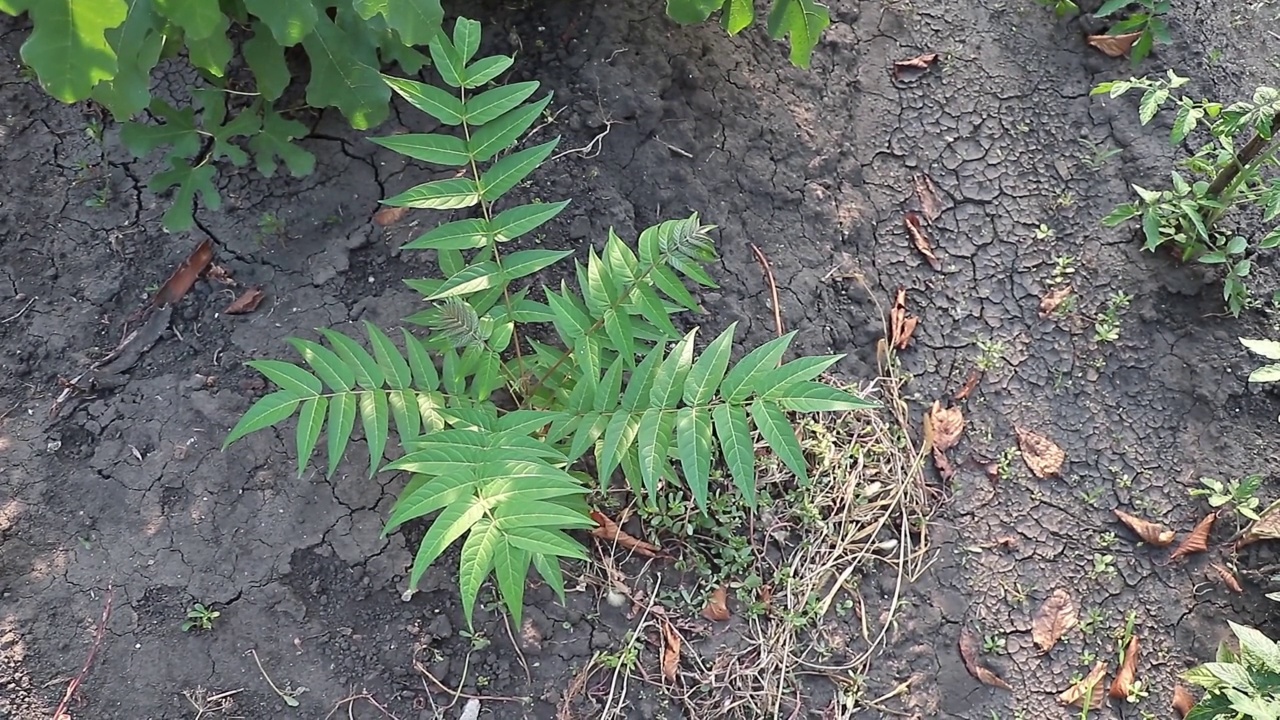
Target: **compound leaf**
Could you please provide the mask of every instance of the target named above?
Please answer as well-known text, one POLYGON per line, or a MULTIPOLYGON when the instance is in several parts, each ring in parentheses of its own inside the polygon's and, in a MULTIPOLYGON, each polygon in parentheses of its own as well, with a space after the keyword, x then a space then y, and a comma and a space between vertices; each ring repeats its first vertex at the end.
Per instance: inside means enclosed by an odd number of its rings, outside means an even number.
POLYGON ((389 433, 390 415, 386 394, 379 389, 361 394, 359 401, 359 408, 364 432, 369 452, 370 464, 369 477, 374 476, 383 457, 389 433))
POLYGON ((487 261, 465 267, 448 279, 438 291, 427 299, 432 301, 469 294, 499 286, 502 280, 502 272, 494 261, 487 261))
POLYGON ((411 570, 410 587, 416 588, 426 570, 450 545, 484 518, 488 508, 479 498, 472 496, 450 504, 438 514, 422 540, 411 570))
POLYGON ((328 477, 332 477, 344 454, 354 426, 357 403, 355 393, 346 392, 334 396, 329 403, 328 434, 327 443, 329 465, 328 470, 328 477))
POLYGON ((637 433, 639 467, 646 490, 651 497, 658 493, 658 481, 662 478, 667 452, 671 443, 671 431, 674 419, 674 413, 666 412, 660 408, 649 408, 641 415, 637 433))
POLYGON ((318 378, 292 363, 274 360, 252 360, 244 363, 257 370, 282 389, 300 398, 315 396, 323 392, 323 386, 318 378))
POLYGON ((453 44, 463 64, 469 63, 475 55, 479 48, 481 36, 481 23, 464 17, 459 17, 455 24, 453 35, 453 44))
MULTIPOLYGON (((382 80, 394 91, 413 106, 431 116, 445 125, 452 126, 460 125, 463 120, 463 104, 459 98, 435 86, 411 80, 383 75, 382 80)), ((481 98, 476 98, 468 102, 469 107, 481 98)), ((535 90, 538 83, 532 83, 535 90)), ((515 102, 517 106, 522 100, 515 102)))
POLYGON ((233 428, 224 442, 223 450, 236 440, 252 432, 269 427, 290 417, 301 402, 297 396, 290 392, 282 390, 267 395, 256 401, 233 428))
POLYGON ((348 366, 332 351, 315 342, 297 338, 289 338, 288 342, 299 352, 328 388, 334 392, 350 391, 355 384, 355 372, 348 366))
POLYGON ((597 445, 598 457, 599 478, 602 486, 606 484, 609 478, 617 467, 622 457, 626 455, 635 441, 638 430, 638 424, 625 410, 613 413, 606 428, 603 443, 597 445))
POLYGON ((767 22, 769 34, 774 39, 780 39, 785 35, 789 36, 791 62, 798 67, 809 68, 812 53, 817 44, 822 33, 831 24, 828 8, 811 0, 774 0, 774 5, 767 22))
POLYGON ((795 330, 785 335, 774 339, 752 350, 729 371, 721 384, 720 393, 725 400, 735 403, 743 400, 750 395, 758 379, 776 369, 778 363, 795 335, 795 330))
POLYGON ((742 406, 722 404, 714 407, 712 413, 716 435, 722 450, 725 461, 735 484, 747 500, 749 507, 755 508, 756 502, 756 482, 754 445, 746 412, 742 406))
POLYGON ((682 395, 686 379, 691 367, 693 352, 693 338, 698 330, 694 329, 687 334, 674 346, 666 359, 662 362, 654 376, 649 405, 656 408, 673 408, 682 395))
MULTIPOLYGON (((495 163, 482 174, 479 184, 482 198, 486 201, 492 202, 498 199, 524 179, 534 170, 542 164, 559 143, 559 136, 551 141, 507 155, 495 163)), ((459 140, 463 147, 459 150, 465 155, 465 145, 459 140)))
POLYGON ((391 339, 377 326, 366 320, 365 326, 371 342, 378 365, 386 382, 391 388, 399 390, 411 388, 412 384, 411 370, 405 358, 401 355, 391 339))
POLYGON ((814 379, 832 365, 842 359, 845 355, 827 355, 802 357, 782 365, 758 377, 753 384, 753 391, 758 396, 771 398, 780 396, 798 383, 814 379))
POLYGON ((757 398, 750 407, 751 417, 764 440, 790 470, 803 482, 808 482, 807 469, 802 450, 793 428, 783 411, 773 402, 757 398))
POLYGON ((458 105, 458 122, 444 124, 458 124, 465 118, 466 122, 473 126, 483 125, 501 116, 520 105, 536 91, 541 84, 536 81, 526 81, 491 89, 467 100, 464 105, 451 95, 437 88, 434 89, 458 105))
POLYGON ((315 157, 308 151, 295 144, 293 140, 303 137, 309 132, 302 123, 288 119, 270 109, 263 111, 262 131, 250 138, 249 146, 256 159, 256 168, 265 177, 269 178, 273 176, 277 167, 276 157, 281 159, 293 177, 303 177, 314 171, 315 157))
POLYGON ((549 104, 552 97, 549 93, 543 99, 507 112, 477 130, 468 141, 469 150, 475 162, 487 162, 499 152, 513 146, 518 138, 529 129, 549 104))
POLYGON ((463 72, 463 87, 470 89, 477 88, 492 80, 512 66, 514 61, 513 57, 500 55, 483 58, 466 67, 463 72))
POLYGON ((711 411, 704 407, 683 407, 678 411, 675 424, 677 446, 682 470, 687 483, 699 508, 705 510, 707 505, 711 460, 713 445, 711 411))
MULTIPOLYGON (((261 22, 255 22, 253 26, 253 35, 242 43, 242 52, 247 63, 254 76, 257 89, 264 100, 271 102, 282 96, 292 77, 284 57, 284 48, 272 36, 268 28, 261 22)), ((268 0, 273 6, 276 0, 268 0)))
POLYGON ((405 344, 411 370, 417 389, 425 391, 432 391, 439 388, 440 382, 438 373, 421 342, 408 331, 402 328, 402 333, 405 344))
POLYGON ((506 531, 508 542, 535 555, 551 555, 585 560, 589 557, 582 545, 560 530, 551 530, 541 527, 517 527, 510 528, 506 531))
POLYGON ((370 139, 375 143, 402 155, 426 162, 447 166, 459 167, 469 165, 470 159, 465 141, 455 136, 436 134, 404 134, 370 139))
MULTIPOLYGON (((382 535, 388 534, 407 521, 428 515, 448 506, 456 504, 473 495, 478 481, 473 473, 461 472, 437 477, 416 474, 393 506, 382 535)), ((388 469, 397 467, 394 463, 388 469)))
POLYGON ((556 251, 543 249, 520 250, 503 258, 502 263, 502 275, 505 282, 531 275, 571 255, 573 251, 556 251))
POLYGON ((297 423, 296 438, 298 473, 299 479, 303 476, 307 464, 313 453, 324 424, 328 401, 323 395, 309 399, 303 402, 297 423))
POLYGON ((89 97, 93 87, 101 81, 113 78, 118 70, 117 55, 106 38, 106 31, 119 26, 126 20, 127 6, 124 0, 42 0, 28 5, 34 28, 20 50, 22 61, 35 71, 42 87, 52 96, 64 103, 79 102, 89 97))
POLYGON ((868 410, 880 407, 878 403, 864 399, 820 382, 806 381, 795 384, 772 398, 783 410, 795 412, 834 412, 868 410))
POLYGON ((376 361, 363 347, 346 335, 323 327, 318 331, 328 339, 347 366, 353 370, 356 382, 362 387, 368 389, 376 389, 382 387, 384 379, 376 361))
POLYGON ((464 62, 457 50, 442 32, 431 39, 429 49, 431 57, 444 82, 452 88, 463 88, 463 78, 464 62))
POLYGON ((536 229, 558 215, 571 202, 566 200, 554 203, 537 203, 509 208, 499 213, 489 221, 489 231, 497 242, 508 242, 536 229))
POLYGON ((582 512, 570 508, 558 503, 543 501, 530 501, 517 504, 501 505, 494 509, 495 525, 504 531, 517 527, 548 527, 565 530, 595 527, 595 522, 582 512))
POLYGON ((378 62, 373 48, 360 46, 322 13, 317 19, 313 32, 301 40, 311 63, 311 79, 307 88, 307 103, 317 107, 337 107, 356 130, 366 130, 382 122, 388 115, 390 89, 376 68, 378 62))
POLYGON ((244 0, 246 9, 261 20, 270 31, 280 47, 290 47, 302 41, 314 28, 318 17, 316 7, 312 0, 244 0))
POLYGON ((388 401, 392 415, 395 420, 402 447, 420 434, 422 421, 416 394, 411 390, 393 390, 388 393, 388 401))

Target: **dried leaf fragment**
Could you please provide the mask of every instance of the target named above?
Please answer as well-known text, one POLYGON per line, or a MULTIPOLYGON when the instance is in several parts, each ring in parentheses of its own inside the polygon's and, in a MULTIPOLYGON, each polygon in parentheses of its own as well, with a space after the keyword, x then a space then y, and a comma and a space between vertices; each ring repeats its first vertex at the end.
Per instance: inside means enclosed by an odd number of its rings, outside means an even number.
POLYGON ((1059 475, 1065 459, 1065 452, 1050 439, 1033 431, 1019 427, 1015 427, 1020 451, 1023 458, 1028 467, 1036 477, 1043 479, 1059 475))
POLYGON ((661 663, 661 670, 663 678, 669 682, 675 682, 679 664, 681 649, 681 638, 665 617, 660 619, 660 627, 663 640, 663 649, 661 663))
POLYGON ((661 549, 657 546, 637 538, 622 530, 620 526, 607 516, 597 511, 591 511, 590 516, 599 526, 591 531, 591 535, 606 541, 613 542, 627 550, 646 557, 659 557, 662 553, 661 549))
POLYGON ((913 315, 909 315, 906 308, 906 291, 905 287, 898 287, 894 304, 890 314, 890 343, 896 348, 900 350, 906 349, 917 326, 919 318, 913 315))
POLYGON ((931 244, 923 229, 919 215, 913 211, 905 214, 904 222, 908 233, 915 247, 925 258, 935 271, 942 271, 942 263, 934 252, 931 244))
POLYGON ((939 53, 926 53, 907 59, 893 62, 893 74, 896 79, 905 80, 914 79, 934 65, 939 58, 939 53))
POLYGON ((1103 680, 1106 670, 1106 662, 1099 659, 1086 677, 1060 694, 1057 700, 1063 705, 1074 705, 1096 709, 1100 707, 1106 694, 1103 685, 1103 680))
POLYGON ((1142 34, 1139 32, 1116 35, 1091 35, 1086 38, 1086 43, 1109 57, 1118 58, 1126 55, 1142 34))
POLYGON ((1033 641, 1042 652, 1048 652, 1064 634, 1078 623, 1078 608, 1065 589, 1059 588, 1054 591, 1039 608, 1033 617, 1032 630, 1033 641))
POLYGON ((398 223, 408 213, 409 207, 383 207, 373 215, 373 222, 380 227, 386 227, 398 223))
POLYGON ((1176 533, 1165 526, 1127 513, 1116 508, 1113 513, 1144 542, 1159 547, 1165 547, 1173 543, 1176 537, 1176 533))
POLYGON ((255 286, 247 289, 224 309, 223 313, 228 315, 245 314, 253 312, 260 304, 264 296, 262 289, 255 286))
POLYGON ((1207 551, 1209 535, 1216 518, 1216 513, 1211 513, 1198 523, 1189 535, 1175 549, 1170 556, 1170 560, 1175 560, 1195 553, 1207 551))
POLYGON ((206 273, 206 277, 223 285, 230 286, 234 286, 237 284, 230 272, 224 267, 216 263, 211 263, 208 267, 206 273))
POLYGON ((1237 543, 1237 548, 1265 539, 1280 539, 1280 501, 1273 503, 1260 513, 1258 518, 1248 526, 1237 543))
POLYGON ((1013 690, 1006 682, 991 670, 980 663, 978 658, 979 642, 977 633, 968 627, 964 627, 961 632, 959 639, 959 649, 962 660, 968 672, 974 677, 984 684, 1008 690, 1013 690))
POLYGON ((925 415, 926 439, 932 439, 932 447, 944 452, 956 446, 963 432, 965 423, 962 411, 959 407, 942 408, 939 401, 935 401, 929 412, 925 415))
POLYGON ((1193 708, 1196 701, 1189 691, 1183 685, 1175 685, 1171 705, 1173 710, 1178 713, 1180 718, 1185 718, 1193 708))
POLYGON ((953 395, 953 401, 961 401, 967 399, 978 386, 983 376, 982 372, 978 367, 973 367, 970 372, 961 388, 953 395))
POLYGON ((211 240, 205 239, 190 253, 161 287, 152 300, 152 306, 173 305, 180 301, 186 294, 211 263, 213 258, 213 246, 211 240))
POLYGON ((1129 695, 1136 677, 1139 642, 1137 635, 1132 635, 1125 649, 1122 664, 1110 687, 1109 696, 1116 699, 1126 699, 1129 695))
POLYGON ((921 210, 926 220, 931 223, 937 219, 942 213, 942 206, 937 187, 931 177, 925 173, 918 173, 912 177, 914 186, 921 210))
POLYGON ((730 612, 727 606, 727 588, 722 584, 712 593, 701 613, 702 616, 708 620, 720 622, 727 621, 730 617, 730 612))
POLYGON ((1039 305, 1039 309, 1041 318, 1047 318, 1072 294, 1073 290, 1070 285, 1062 285, 1051 290, 1043 296, 1039 305))
POLYGON ((1214 570, 1228 589, 1234 593, 1239 594, 1243 593, 1243 587, 1234 573, 1227 568, 1217 563, 1212 563, 1210 567, 1214 570))

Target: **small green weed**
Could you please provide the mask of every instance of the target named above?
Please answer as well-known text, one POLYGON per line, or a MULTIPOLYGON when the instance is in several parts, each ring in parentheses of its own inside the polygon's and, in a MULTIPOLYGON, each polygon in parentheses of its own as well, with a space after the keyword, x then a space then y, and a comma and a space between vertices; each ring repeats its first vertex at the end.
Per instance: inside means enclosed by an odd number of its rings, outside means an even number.
POLYGON ((1232 480, 1226 483, 1214 478, 1205 477, 1199 478, 1201 487, 1190 490, 1191 497, 1204 497, 1212 508, 1228 507, 1248 520, 1255 521, 1259 519, 1258 509, 1261 500, 1255 495, 1261 486, 1262 480, 1261 475, 1251 475, 1242 479, 1232 480))
POLYGON ((1094 553, 1092 557, 1092 567, 1090 571, 1090 576, 1095 579, 1102 578, 1114 578, 1117 574, 1117 570, 1115 564, 1115 556, 1111 554, 1094 553))
POLYGON ((1271 720, 1277 716, 1277 702, 1274 690, 1275 679, 1280 673, 1280 646, 1259 630, 1229 622, 1230 628, 1235 637, 1239 650, 1233 649, 1224 641, 1219 647, 1214 662, 1203 664, 1185 672, 1181 677, 1188 683, 1203 688, 1205 692, 1186 717, 1207 719, 1230 718, 1237 720, 1271 720))
POLYGON ((1085 636, 1092 636, 1106 621, 1106 614, 1104 610, 1098 607, 1090 607, 1085 611, 1084 615, 1081 619, 1079 627, 1085 636))
POLYGON ((974 344, 978 347, 980 354, 975 364, 984 372, 988 372, 999 366, 1003 361, 1008 349, 1004 342, 996 340, 990 340, 976 339, 974 344))
POLYGON ((1002 481, 1006 481, 1011 478, 1013 464, 1020 456, 1020 449, 1016 446, 1010 446, 1001 451, 996 463, 996 470, 997 478, 1002 481))
POLYGON ((1089 154, 1083 161, 1088 168, 1095 171, 1100 169, 1106 165, 1109 160, 1122 152, 1122 150, 1106 143, 1096 143, 1086 137, 1079 140, 1089 154))
POLYGON ((1069 255, 1057 255, 1052 258, 1053 266, 1049 282, 1050 285, 1060 285, 1070 281, 1076 272, 1077 257, 1069 255))
POLYGON ((1167 44, 1171 42, 1168 25, 1163 16, 1171 10, 1171 0, 1109 0, 1093 15, 1098 18, 1110 18, 1135 5, 1140 8, 1136 11, 1129 13, 1128 17, 1113 24, 1105 34, 1112 36, 1140 33, 1130 51, 1133 66, 1140 64, 1151 52, 1156 43, 1167 44))
POLYGON ((1101 312, 1095 320, 1095 328, 1094 341, 1098 343, 1108 343, 1117 341, 1121 337, 1120 326, 1121 313, 1128 308, 1132 300, 1132 296, 1126 293, 1118 291, 1109 296, 1101 312))
POLYGON ((1006 650, 1006 638, 1002 635, 985 635, 983 641, 983 652, 986 654, 1004 654, 1006 650))
POLYGON ((214 623, 220 616, 220 612, 212 609, 200 603, 195 603, 187 612, 186 619, 181 626, 182 631, 187 632, 192 630, 203 631, 212 631, 214 623))
POLYGON ((1042 223, 1037 228, 1034 234, 1037 241, 1045 241, 1051 239, 1055 236, 1055 231, 1047 225, 1042 223))
POLYGON ((1042 6, 1052 9, 1055 15, 1059 18, 1063 18, 1080 13, 1078 5, 1072 0, 1035 0, 1042 6))

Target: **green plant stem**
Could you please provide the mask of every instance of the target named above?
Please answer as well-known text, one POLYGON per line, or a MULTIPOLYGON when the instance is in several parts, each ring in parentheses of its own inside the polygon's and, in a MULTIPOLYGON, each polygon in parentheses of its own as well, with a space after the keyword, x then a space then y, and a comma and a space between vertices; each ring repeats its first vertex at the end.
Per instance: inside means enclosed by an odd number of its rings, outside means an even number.
POLYGON ((1280 141, 1274 136, 1269 141, 1256 132, 1243 149, 1236 155, 1233 163, 1219 172, 1205 195, 1222 203, 1224 207, 1213 211, 1207 219, 1206 225, 1211 226, 1222 217, 1240 186, 1256 174, 1257 169, 1271 160, 1280 148, 1280 141))

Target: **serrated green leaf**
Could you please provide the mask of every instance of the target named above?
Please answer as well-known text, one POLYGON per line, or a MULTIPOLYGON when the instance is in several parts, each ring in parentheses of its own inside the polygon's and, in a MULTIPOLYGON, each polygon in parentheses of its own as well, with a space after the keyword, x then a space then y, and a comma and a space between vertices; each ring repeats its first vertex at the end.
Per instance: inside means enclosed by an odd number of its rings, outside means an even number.
POLYGON ((256 401, 233 428, 224 441, 223 448, 224 450, 234 441, 250 433, 269 427, 290 417, 298 407, 301 401, 292 393, 282 390, 267 395, 256 401))
POLYGON ((649 353, 632 374, 628 382, 621 401, 621 407, 627 410, 632 410, 636 409, 640 399, 650 397, 656 372, 665 355, 665 343, 658 343, 649 353))
POLYGON ((306 101, 314 107, 337 107, 355 130, 366 130, 381 123, 388 116, 390 89, 376 68, 378 64, 375 51, 359 45, 324 14, 319 14, 313 32, 301 40, 311 64, 311 78, 307 88, 306 101))
POLYGON ((390 415, 386 394, 379 389, 361 394, 359 401, 359 409, 370 458, 370 466, 369 477, 373 477, 376 473, 384 455, 389 433, 390 415))
POLYGON ((128 8, 124 0, 43 0, 31 4, 28 8, 34 28, 20 50, 22 61, 35 71, 41 85, 50 95, 64 103, 74 103, 88 98, 94 86, 115 76, 118 70, 117 56, 106 37, 106 31, 118 27, 125 21, 128 8))
POLYGON ((291 363, 274 360, 253 360, 244 363, 259 371, 283 390, 291 393, 300 398, 318 395, 324 391, 320 380, 300 367, 291 363))
POLYGON ((479 128, 471 137, 468 142, 470 154, 476 162, 486 162, 491 159, 498 153, 514 145, 518 139, 522 135, 531 127, 551 101, 552 96, 549 94, 541 100, 513 109, 479 128))
POLYGON ((668 268, 661 266, 655 266, 649 276, 654 285, 678 305, 692 311, 700 310, 700 305, 676 275, 668 268))
POLYGON ((683 25, 697 24, 703 22, 715 11, 719 9, 725 4, 725 0, 667 0, 666 7, 667 16, 676 22, 683 25))
POLYGON ((711 401, 724 378, 731 357, 732 345, 737 323, 735 321, 710 343, 702 354, 692 366, 684 383, 683 396, 685 403, 691 405, 705 405, 711 401))
POLYGON ((713 446, 711 411, 707 408, 683 407, 678 412, 675 424, 677 447, 683 474, 698 507, 705 511, 707 506, 709 483, 713 446))
POLYGON ((747 500, 748 506, 754 508, 756 504, 756 478, 754 444, 746 412, 741 406, 721 404, 714 407, 712 411, 715 433, 720 445, 722 453, 735 485, 747 500))
POLYGON ((414 187, 390 198, 383 200, 382 204, 392 206, 444 210, 467 208, 476 205, 480 200, 480 192, 475 180, 465 177, 460 177, 428 182, 414 187))
POLYGON ((571 202, 567 200, 554 203, 537 203, 513 207, 499 213, 488 222, 489 231, 497 242, 506 242, 516 239, 541 226, 558 215, 571 202))
POLYGON ((427 299, 433 301, 470 294, 498 286, 502 283, 502 272, 494 262, 488 261, 465 267, 447 280, 441 289, 427 299))
POLYGON ((502 540, 502 535, 489 520, 481 518, 476 521, 468 534, 461 551, 459 573, 459 586, 465 617, 471 627, 475 601, 481 586, 493 567, 495 553, 502 540))
POLYGON ((356 394, 348 392, 335 395, 330 401, 329 405, 327 439, 328 461, 328 477, 332 477, 336 470, 346 450, 353 429, 357 407, 356 394))
POLYGON ((211 165, 205 164, 192 168, 184 159, 171 156, 169 160, 171 168, 152 177, 147 186, 154 193, 159 194, 172 187, 176 186, 171 207, 165 213, 162 218, 162 224, 169 232, 177 232, 189 229, 194 225, 194 203, 198 193, 208 210, 218 210, 221 205, 221 199, 213 182, 215 168, 211 165))
MULTIPOLYGON (((189 36, 185 38, 188 58, 193 66, 206 71, 218 78, 223 77, 234 53, 234 47, 228 34, 231 21, 219 12, 216 27, 209 35, 198 38, 189 36)), ((185 4, 187 0, 175 0, 185 4)), ((210 0, 197 0, 197 2, 205 2, 210 0)), ((212 0, 216 5, 217 0, 212 0)))
POLYGON ((123 121, 145 110, 151 102, 150 73, 159 60, 165 39, 156 26, 150 0, 128 0, 129 6, 125 21, 118 27, 106 31, 105 36, 110 46, 117 54, 117 69, 112 77, 97 83, 92 89, 91 97, 108 108, 115 119, 123 121))
POLYGON ((451 504, 442 510, 431 525, 421 542, 411 570, 410 587, 416 588, 426 570, 450 545, 484 518, 487 508, 478 498, 472 498, 451 504))
POLYGON ((423 475, 415 475, 411 483, 400 496, 393 507, 383 533, 384 538, 405 522, 431 514, 443 508, 457 504, 474 495, 477 480, 473 473, 462 472, 456 474, 434 477, 423 475))
POLYGON ((289 338, 288 342, 297 350, 329 389, 335 392, 348 391, 355 385, 355 372, 343 362, 341 358, 332 351, 315 342, 296 338, 289 338))
POLYGON ((264 177, 271 178, 277 169, 276 157, 283 161, 292 176, 303 177, 314 171, 316 157, 292 141, 307 135, 307 128, 299 122, 287 119, 275 111, 268 110, 263 113, 262 131, 249 140, 249 147, 255 156, 257 169, 264 177))
POLYGON ((803 484, 808 481, 807 468, 802 449, 793 429, 784 412, 773 401, 758 399, 750 405, 750 415, 761 436, 773 451, 803 484))
POLYGON ((494 509, 494 525, 505 531, 517 527, 547 527, 564 530, 594 528, 596 523, 584 514, 557 503, 545 501, 531 501, 514 505, 502 505, 494 509))
POLYGON ((605 412, 611 410, 617 406, 621 392, 621 386, 623 366, 619 363, 612 363, 605 373, 603 378, 598 385, 595 400, 593 407, 596 411, 605 412))
MULTIPOLYGON (((242 52, 247 63, 254 76, 257 89, 265 101, 271 102, 281 97, 291 81, 291 76, 284 55, 284 50, 264 24, 259 22, 253 25, 253 35, 242 43, 242 52)), ((274 6, 276 0, 265 0, 274 6)))
POLYGON ((310 0, 244 0, 246 9, 261 20, 262 24, 269 28, 278 46, 289 47, 297 44, 314 29, 317 19, 316 5, 310 0))
POLYGON ((599 478, 602 488, 607 486, 608 480, 620 463, 622 458, 629 452, 637 436, 639 425, 627 412, 619 411, 613 414, 606 428, 603 443, 597 445, 597 464, 599 471, 599 478))
POLYGON ((483 199, 489 202, 497 200, 514 187, 542 164, 559 143, 560 137, 558 136, 551 141, 510 154, 499 160, 483 173, 479 183, 483 199))
MULTIPOLYGON (((382 80, 394 91, 413 106, 426 113, 447 126, 459 126, 463 120, 463 104, 459 98, 435 86, 407 79, 383 75, 382 80)), ((468 105, 475 103, 479 98, 470 100, 468 105)))
POLYGON ((575 433, 567 456, 572 463, 583 456, 587 450, 595 445, 607 427, 610 418, 598 412, 588 412, 581 420, 575 433))
POLYGON ((531 275, 571 255, 573 251, 557 251, 541 249, 534 249, 530 250, 521 250, 503 257, 502 262, 502 275, 506 283, 510 281, 531 275))
POLYGON ((561 603, 565 603, 565 591, 562 571, 559 563, 555 558, 536 554, 532 558, 533 565, 546 583, 555 593, 561 603))
POLYGON ((582 560, 589 559, 584 547, 562 531, 545 529, 540 527, 517 527, 507 529, 507 539, 513 545, 536 555, 551 555, 582 560))
POLYGON ((808 381, 796 384, 772 399, 784 410, 795 412, 830 412, 855 411, 876 409, 880 407, 878 403, 858 397, 842 390, 817 382, 808 381))
POLYGON ((574 340, 585 335, 592 325, 590 318, 574 303, 567 293, 563 296, 548 290, 546 294, 548 305, 554 316, 553 323, 561 337, 567 345, 572 345, 574 340))
POLYGON ((795 330, 785 335, 774 339, 752 350, 728 371, 720 388, 720 396, 730 402, 735 403, 742 401, 750 395, 758 379, 766 375, 777 368, 779 362, 795 335, 795 330))
POLYGON ((410 366, 416 387, 420 390, 437 390, 440 384, 438 374, 434 364, 419 340, 406 330, 402 329, 403 337, 410 366))
POLYGON ((512 66, 514 59, 509 56, 498 55, 480 59, 465 68, 463 72, 463 87, 470 89, 478 88, 492 80, 512 66))
POLYGON ((796 67, 809 68, 812 53, 818 42, 823 31, 830 26, 830 15, 826 7, 811 0, 774 0, 774 5, 767 22, 768 32, 773 39, 781 39, 784 35, 789 36, 791 61, 796 67))
POLYGON ((431 133, 429 134, 403 134, 370 139, 372 142, 405 156, 426 162, 453 167, 467 166, 470 162, 465 141, 455 136, 431 133))
POLYGON ((453 100, 457 107, 458 122, 445 124, 460 124, 463 119, 471 126, 479 126, 487 124, 519 106, 535 92, 541 84, 536 81, 526 81, 491 89, 467 100, 464 105, 443 90, 437 90, 453 100))
POLYGON ((641 415, 637 433, 638 457, 641 474, 647 494, 654 497, 658 491, 658 483, 662 478, 665 467, 667 453, 671 445, 671 431, 674 424, 674 413, 666 412, 659 408, 649 408, 641 415))
POLYGON ((393 342, 382 330, 372 323, 366 320, 364 324, 372 345, 378 366, 387 385, 394 389, 406 389, 412 387, 412 376, 410 367, 393 342))
POLYGON ((418 407, 416 395, 412 390, 393 390, 388 393, 387 398, 396 426, 402 447, 421 433, 421 417, 418 407))
POLYGON ((650 408, 673 408, 682 395, 686 379, 690 371, 693 354, 693 339, 697 331, 696 328, 687 334, 673 347, 671 352, 661 364, 655 374, 650 395, 650 408))
POLYGON ((338 355, 353 372, 357 383, 362 387, 368 389, 382 388, 384 379, 382 373, 375 359, 358 343, 346 335, 330 329, 323 328, 318 331, 329 341, 338 355))
POLYGON ((467 373, 461 364, 461 359, 454 348, 449 348, 442 353, 441 376, 446 393, 459 397, 465 393, 467 373))
POLYGON ((303 476, 306 466, 314 452, 319 436, 323 428, 329 400, 323 396, 318 396, 304 402, 299 413, 296 430, 296 440, 298 471, 299 479, 303 476))
POLYGON ((226 21, 217 0, 153 0, 155 9, 183 30, 188 41, 206 38, 218 31, 220 21, 226 21))
POLYGON ((782 396, 791 388, 802 382, 813 380, 828 368, 843 358, 844 354, 836 355, 802 357, 787 363, 758 377, 753 383, 753 392, 759 397, 774 398, 782 396))
POLYGON ((520 627, 522 618, 523 602, 526 581, 531 558, 529 553, 509 542, 505 535, 502 542, 498 545, 494 555, 493 564, 494 575, 497 580, 499 592, 510 615, 515 627, 520 627))

